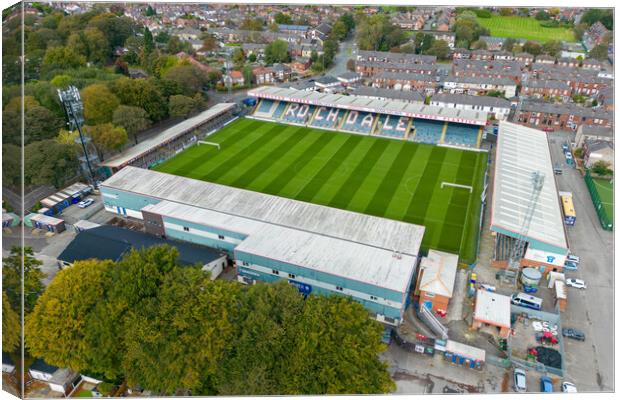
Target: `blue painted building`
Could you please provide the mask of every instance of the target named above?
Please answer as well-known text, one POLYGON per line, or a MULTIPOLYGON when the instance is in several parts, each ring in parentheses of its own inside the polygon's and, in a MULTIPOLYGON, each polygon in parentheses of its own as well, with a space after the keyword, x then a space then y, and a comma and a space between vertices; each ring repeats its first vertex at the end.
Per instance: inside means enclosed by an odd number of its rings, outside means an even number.
POLYGON ((283 279, 296 286, 303 294, 336 295, 349 296, 364 305, 377 320, 397 326, 402 319, 418 262, 418 253, 424 231, 424 227, 215 184, 127 166, 102 184, 101 191, 106 210, 125 216, 142 219, 147 232, 160 236, 194 243, 224 250, 235 263, 239 281, 243 283, 272 282, 283 279))

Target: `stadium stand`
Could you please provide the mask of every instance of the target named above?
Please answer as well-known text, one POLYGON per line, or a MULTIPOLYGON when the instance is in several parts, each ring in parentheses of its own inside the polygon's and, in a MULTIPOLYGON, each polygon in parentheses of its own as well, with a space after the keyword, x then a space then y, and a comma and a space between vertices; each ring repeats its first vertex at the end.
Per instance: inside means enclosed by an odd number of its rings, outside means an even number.
POLYGON ((438 121, 424 120, 418 119, 414 119, 413 124, 415 128, 415 136, 409 136, 416 142, 431 144, 438 144, 440 141, 445 122, 438 121))
POLYGON ((275 119, 279 119, 284 111, 288 103, 284 101, 280 101, 282 102, 278 102, 278 104, 271 118, 275 119))
POLYGON ((323 128, 333 128, 339 120, 343 113, 343 111, 335 108, 319 107, 319 108, 314 118, 309 125, 316 127, 323 128))
POLYGON ((380 114, 376 129, 376 134, 382 136, 402 139, 406 137, 406 134, 409 126, 410 118, 390 115, 380 114))
POLYGON ((469 125, 463 124, 449 123, 445 133, 444 142, 446 144, 461 146, 474 147, 472 148, 478 147, 478 139, 480 127, 476 126, 469 125))
POLYGON ((305 104, 291 103, 284 113, 281 119, 286 122, 300 124, 304 124, 308 123, 313 114, 315 110, 315 106, 305 104))
POLYGON ((276 102, 273 101, 268 99, 263 99, 260 104, 257 111, 261 113, 265 113, 269 114, 273 112, 273 107, 276 102))
POLYGON ((361 112, 352 110, 346 115, 340 129, 343 130, 358 133, 363 133, 370 134, 372 130, 376 117, 373 113, 365 112, 361 112))

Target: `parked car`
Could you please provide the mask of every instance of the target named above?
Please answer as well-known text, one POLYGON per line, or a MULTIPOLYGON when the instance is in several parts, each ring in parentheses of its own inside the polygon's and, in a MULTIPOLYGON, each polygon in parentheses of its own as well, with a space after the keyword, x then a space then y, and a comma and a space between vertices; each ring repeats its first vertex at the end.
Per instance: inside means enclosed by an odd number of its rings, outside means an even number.
POLYGON ((562 146, 563 151, 565 151, 565 152, 569 150, 569 147, 567 143, 563 143, 562 146))
POLYGON ((527 391, 526 374, 524 370, 517 367, 514 371, 514 387, 516 392, 518 392, 523 393, 527 391))
POLYGON ((572 278, 568 278, 570 279, 566 279, 566 285, 574 288, 581 289, 586 289, 586 285, 584 281, 580 279, 572 278))
POLYGON ((546 376, 544 376, 540 378, 541 392, 545 393, 546 392, 553 392, 553 386, 552 382, 550 378, 546 376))
POLYGON ((579 264, 580 262, 580 258, 578 256, 571 254, 569 254, 566 260, 572 262, 576 264, 579 264))
POLYGON ((78 207, 81 208, 86 208, 93 204, 94 202, 94 200, 92 199, 88 199, 81 201, 78 203, 78 207))
POLYGON ((549 133, 554 132, 554 128, 550 127, 545 127, 544 126, 543 131, 549 133))
POLYGON ((565 337, 570 338, 581 341, 585 341, 585 334, 582 332, 576 329, 572 328, 563 328, 562 331, 562 335, 565 337))
POLYGON ((564 269, 567 270, 575 271, 578 270, 578 264, 570 261, 566 261, 564 265, 564 269))
POLYGON ((573 383, 569 382, 563 382, 562 385, 562 391, 565 392, 571 393, 575 393, 577 392, 577 388, 576 387, 573 383))

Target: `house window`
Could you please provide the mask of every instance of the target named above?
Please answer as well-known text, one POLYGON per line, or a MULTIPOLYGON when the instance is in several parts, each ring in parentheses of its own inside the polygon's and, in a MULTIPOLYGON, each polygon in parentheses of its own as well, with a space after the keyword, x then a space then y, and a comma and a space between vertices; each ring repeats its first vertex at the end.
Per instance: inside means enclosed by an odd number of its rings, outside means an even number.
POLYGON ((226 238, 222 235, 218 235, 218 239, 223 240, 226 238))
POLYGON ((296 275, 294 274, 289 273, 288 276, 289 278, 294 279, 296 278, 296 275))
POLYGON ((274 269, 272 269, 272 274, 277 275, 279 275, 279 271, 274 269))
POLYGON ((190 228, 189 227, 185 227, 184 225, 183 229, 184 231, 189 232, 190 228))
POLYGON ((336 290, 341 291, 343 291, 343 288, 340 286, 336 286, 336 290))

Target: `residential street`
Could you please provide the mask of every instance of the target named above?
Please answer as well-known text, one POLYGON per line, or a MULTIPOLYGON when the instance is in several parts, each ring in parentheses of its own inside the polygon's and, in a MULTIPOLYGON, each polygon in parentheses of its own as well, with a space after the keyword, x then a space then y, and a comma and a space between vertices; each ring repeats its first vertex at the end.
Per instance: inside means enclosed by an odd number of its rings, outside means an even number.
POLYGON ((563 132, 550 134, 550 145, 553 162, 561 164, 564 170, 562 175, 555 175, 559 190, 572 192, 577 219, 575 226, 567 228, 569 243, 572 252, 581 258, 579 270, 566 273, 567 277, 575 277, 585 280, 588 286, 587 290, 569 289, 568 304, 567 310, 563 315, 563 326, 574 327, 584 331, 587 338, 584 343, 566 339, 567 374, 566 379, 575 383, 580 391, 614 391, 613 374, 614 341, 613 312, 613 259, 613 232, 604 231, 601 227, 583 178, 579 172, 566 164, 561 147, 563 141, 574 141, 574 134, 563 132))
POLYGON ((355 32, 352 32, 349 37, 346 41, 340 43, 339 51, 335 56, 333 60, 333 64, 331 68, 326 71, 326 74, 336 77, 348 71, 347 68, 347 61, 352 58, 354 58, 357 51, 357 46, 354 39, 355 32))

